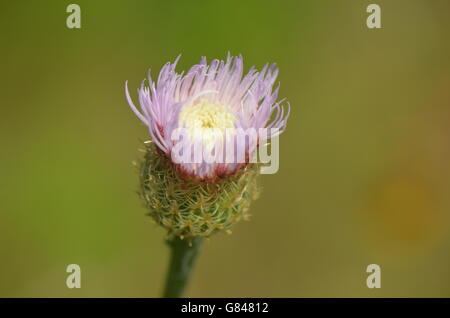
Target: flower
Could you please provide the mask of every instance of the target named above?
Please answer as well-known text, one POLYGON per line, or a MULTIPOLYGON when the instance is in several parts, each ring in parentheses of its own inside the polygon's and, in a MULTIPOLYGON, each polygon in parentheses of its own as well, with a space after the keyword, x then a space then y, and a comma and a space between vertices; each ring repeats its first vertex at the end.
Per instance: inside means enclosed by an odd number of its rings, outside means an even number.
POLYGON ((155 83, 148 72, 148 87, 143 80, 138 92, 140 112, 131 99, 126 83, 126 97, 131 108, 140 120, 147 125, 153 142, 175 165, 182 175, 188 178, 202 180, 214 180, 234 174, 244 167, 253 155, 258 145, 270 137, 274 137, 285 130, 290 107, 286 113, 282 104, 283 100, 277 102, 279 87, 273 88, 278 72, 275 64, 266 64, 259 73, 253 66, 243 77, 243 56, 233 57, 228 54, 226 61, 214 59, 208 64, 206 58, 202 57, 200 63, 192 66, 186 74, 179 74, 175 70, 179 57, 173 62, 163 66, 155 83), (195 149, 200 149, 201 154, 210 153, 218 160, 195 159, 195 149), (174 143, 174 136, 180 131, 185 132, 182 143, 174 143), (272 134, 260 134, 260 129, 276 129, 272 134), (237 150, 231 153, 231 148, 236 144, 237 150), (258 133, 248 134, 249 128, 258 133), (238 142, 244 138, 248 138, 243 142, 238 142))
POLYGON ((284 131, 289 113, 281 104, 283 100, 277 102, 279 86, 273 89, 278 72, 277 66, 266 64, 259 73, 253 66, 244 77, 242 56, 234 57, 228 56, 226 61, 212 60, 208 65, 205 56, 185 74, 176 72, 175 68, 179 58, 163 67, 155 83, 148 73, 148 87, 143 80, 138 90, 140 111, 133 103, 126 84, 125 88, 128 104, 141 121, 148 126, 151 141, 146 143, 146 153, 140 164, 140 194, 153 219, 168 230, 168 236, 182 238, 207 237, 218 231, 229 232, 234 223, 249 216, 248 211, 250 204, 258 195, 257 178, 259 174, 258 164, 251 160, 260 145, 284 131), (267 128, 271 130, 270 134, 266 133, 267 128))

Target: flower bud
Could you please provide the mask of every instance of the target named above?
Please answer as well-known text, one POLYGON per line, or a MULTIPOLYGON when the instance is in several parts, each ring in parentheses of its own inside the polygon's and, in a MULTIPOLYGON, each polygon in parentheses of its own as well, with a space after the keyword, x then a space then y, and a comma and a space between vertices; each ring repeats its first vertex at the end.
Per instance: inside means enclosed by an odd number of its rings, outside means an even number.
POLYGON ((248 217, 248 211, 251 201, 255 199, 258 191, 256 182, 260 167, 252 160, 259 146, 269 142, 269 134, 259 134, 261 130, 275 130, 271 137, 275 137, 285 131, 290 110, 289 102, 286 109, 278 98, 279 86, 273 87, 279 71, 275 64, 266 64, 259 73, 253 66, 244 77, 243 56, 233 57, 229 54, 225 60, 214 59, 209 64, 205 57, 185 73, 178 73, 175 69, 179 59, 163 66, 156 81, 148 73, 148 79, 143 81, 138 91, 140 110, 135 105, 125 84, 126 98, 132 110, 148 128, 151 142, 146 144, 146 153, 140 165, 140 193, 153 219, 168 230, 169 236, 182 238, 207 237, 218 231, 230 232, 230 228, 235 222, 248 217), (181 144, 176 137, 183 137, 181 144))

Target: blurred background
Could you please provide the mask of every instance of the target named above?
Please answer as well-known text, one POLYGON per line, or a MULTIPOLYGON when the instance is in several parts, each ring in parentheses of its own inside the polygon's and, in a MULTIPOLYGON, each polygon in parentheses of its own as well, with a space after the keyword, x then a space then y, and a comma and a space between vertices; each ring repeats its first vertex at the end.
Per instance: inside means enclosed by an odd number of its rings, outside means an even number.
POLYGON ((280 140, 281 159, 279 174, 262 176, 263 195, 252 207, 253 220, 235 225, 232 235, 216 235, 206 242, 186 295, 194 297, 450 297, 450 41, 450 2, 446 0, 387 0, 223 1, 74 1, 81 6, 81 30, 66 28, 66 8, 72 1, 2 1, 0 5, 0 93, 0 297, 158 297, 161 293, 169 255, 162 229, 152 223, 137 195, 138 179, 131 162, 139 158, 141 142, 149 137, 146 129, 129 109, 124 96, 124 81, 129 80, 130 87, 137 87, 150 67, 156 75, 163 64, 181 54, 180 71, 199 61, 200 57, 225 58, 228 51, 243 55, 247 68, 275 61, 280 68, 281 96, 288 98, 292 107, 287 130, 280 140), (73 263, 81 265, 81 289, 66 288, 66 266, 73 263), (366 267, 373 263, 381 265, 381 289, 366 288, 366 267), (368 29, 366 7, 374 2, 380 5, 382 29, 368 29))

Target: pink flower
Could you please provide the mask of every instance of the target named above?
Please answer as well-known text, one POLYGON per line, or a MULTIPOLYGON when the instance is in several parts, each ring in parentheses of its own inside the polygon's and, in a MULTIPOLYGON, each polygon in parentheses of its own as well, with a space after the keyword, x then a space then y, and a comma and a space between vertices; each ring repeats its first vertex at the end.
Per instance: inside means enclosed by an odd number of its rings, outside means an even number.
MULTIPOLYGON (((235 159, 243 154, 245 158, 244 162, 237 160, 218 160, 214 162, 205 159, 195 160, 192 154, 198 145, 213 151, 223 144, 228 131, 247 131, 251 129, 258 132, 263 128, 270 129, 277 129, 270 137, 280 134, 285 130, 290 108, 288 103, 287 113, 281 104, 283 100, 277 102, 279 86, 273 88, 278 72, 276 64, 266 64, 259 73, 253 66, 243 77, 243 56, 233 57, 228 55, 226 61, 214 59, 208 64, 204 56, 199 64, 193 65, 186 74, 175 71, 179 56, 174 63, 165 64, 159 74, 157 81, 153 81, 149 71, 147 87, 144 80, 138 90, 140 110, 133 103, 126 84, 126 95, 129 105, 141 121, 148 126, 151 138, 160 150, 188 177, 201 180, 223 177, 236 173, 247 163, 257 147, 269 137, 258 133, 244 137, 235 132, 231 139, 238 147, 230 156, 235 159), (177 146, 174 137, 179 130, 186 131, 181 148, 177 146), (191 160, 175 160, 175 153, 187 155, 191 160), (238 138, 246 138, 245 142, 237 142, 238 138)), ((229 156, 231 148, 225 149, 224 159, 229 156)))

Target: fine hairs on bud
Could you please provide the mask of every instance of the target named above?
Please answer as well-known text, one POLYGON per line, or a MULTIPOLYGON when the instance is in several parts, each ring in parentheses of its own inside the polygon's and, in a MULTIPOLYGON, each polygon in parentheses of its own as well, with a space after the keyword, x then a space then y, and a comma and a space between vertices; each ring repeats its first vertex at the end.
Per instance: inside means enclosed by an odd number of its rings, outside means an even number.
POLYGON ((247 220, 250 203, 258 196, 257 178, 259 173, 259 166, 255 164, 248 164, 234 175, 208 182, 185 178, 180 173, 174 164, 167 159, 166 155, 159 151, 154 143, 145 143, 146 152, 139 168, 140 174, 140 194, 145 203, 151 217, 159 224, 168 230, 169 237, 177 237, 190 240, 194 237, 208 237, 214 233, 221 231, 227 233, 231 233, 230 229, 234 223, 242 219, 247 220))

